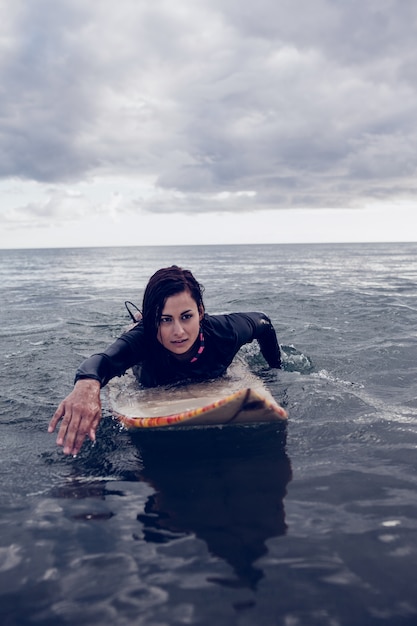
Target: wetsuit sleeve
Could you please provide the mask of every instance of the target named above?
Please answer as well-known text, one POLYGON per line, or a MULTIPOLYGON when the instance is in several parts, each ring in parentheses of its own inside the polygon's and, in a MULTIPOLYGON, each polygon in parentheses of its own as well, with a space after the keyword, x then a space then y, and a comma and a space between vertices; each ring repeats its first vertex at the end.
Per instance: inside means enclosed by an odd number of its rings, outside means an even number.
POLYGON ((100 382, 101 387, 105 386, 113 377, 123 375, 127 369, 140 362, 143 357, 143 342, 141 328, 133 329, 120 337, 103 352, 94 354, 85 360, 79 367, 76 373, 74 382, 83 379, 94 379, 100 382))
POLYGON ((230 315, 238 335, 239 341, 241 345, 252 342, 255 338, 258 341, 261 352, 270 367, 281 368, 281 354, 275 330, 270 320, 265 314, 257 312, 249 313, 238 313, 230 315))

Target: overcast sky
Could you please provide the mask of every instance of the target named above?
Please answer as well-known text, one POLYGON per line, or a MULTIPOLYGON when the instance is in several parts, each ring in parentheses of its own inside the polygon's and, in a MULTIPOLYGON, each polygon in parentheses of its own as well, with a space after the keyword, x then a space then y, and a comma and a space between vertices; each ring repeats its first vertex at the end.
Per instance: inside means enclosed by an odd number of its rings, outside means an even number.
POLYGON ((334 241, 417 241, 417 228, 413 221, 417 182, 417 0, 155 0, 0 0, 0 247, 27 247, 93 245, 334 241))

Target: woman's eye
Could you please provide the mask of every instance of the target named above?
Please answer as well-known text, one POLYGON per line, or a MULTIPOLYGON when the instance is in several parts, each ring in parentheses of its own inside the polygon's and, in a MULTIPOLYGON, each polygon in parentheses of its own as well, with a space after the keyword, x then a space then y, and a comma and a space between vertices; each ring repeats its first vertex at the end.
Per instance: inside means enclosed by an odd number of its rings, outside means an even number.
MULTIPOLYGON (((172 322, 174 318, 170 317, 161 317, 160 320, 160 324, 167 324, 172 322)), ((181 319, 182 321, 186 321, 190 320, 193 316, 193 315, 194 314, 191 313, 187 314, 181 315, 181 319)))

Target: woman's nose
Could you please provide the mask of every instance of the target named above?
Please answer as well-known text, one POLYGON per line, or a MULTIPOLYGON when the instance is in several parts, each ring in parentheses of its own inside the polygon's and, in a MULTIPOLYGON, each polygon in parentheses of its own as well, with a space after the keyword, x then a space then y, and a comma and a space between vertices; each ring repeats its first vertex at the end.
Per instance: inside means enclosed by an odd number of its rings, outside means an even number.
POLYGON ((184 331, 182 324, 180 320, 176 320, 174 323, 174 333, 177 335, 182 335, 184 331))

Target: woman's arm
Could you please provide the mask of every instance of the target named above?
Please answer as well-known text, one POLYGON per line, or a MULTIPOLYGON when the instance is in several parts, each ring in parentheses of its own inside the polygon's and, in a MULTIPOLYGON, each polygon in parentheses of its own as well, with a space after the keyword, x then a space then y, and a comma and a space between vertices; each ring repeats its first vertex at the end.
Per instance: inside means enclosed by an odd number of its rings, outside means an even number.
POLYGON ((142 325, 138 324, 120 337, 103 352, 94 354, 85 360, 78 368, 75 377, 75 382, 84 379, 93 379, 99 382, 102 388, 114 377, 123 375, 128 369, 142 360, 144 355, 143 342, 143 332, 142 325))
POLYGON ((86 437, 95 442, 95 433, 102 416, 100 396, 100 390, 111 378, 124 374, 126 370, 140 360, 143 332, 132 329, 117 340, 102 353, 92 355, 81 364, 77 371, 73 390, 59 405, 49 425, 48 432, 52 433, 55 429, 60 420, 62 420, 57 437, 57 445, 63 446, 64 453, 74 455, 78 453, 86 437))
POLYGON ((269 318, 265 315, 261 313, 259 319, 256 324, 256 338, 258 341, 260 348, 262 354, 268 363, 270 367, 281 368, 281 353, 275 330, 269 318))
POLYGON ((264 313, 258 312, 240 312, 223 315, 208 316, 210 320, 218 341, 234 338, 235 344, 235 354, 243 344, 251 343, 255 338, 259 344, 261 352, 270 367, 281 368, 281 354, 275 330, 269 318, 264 313))

